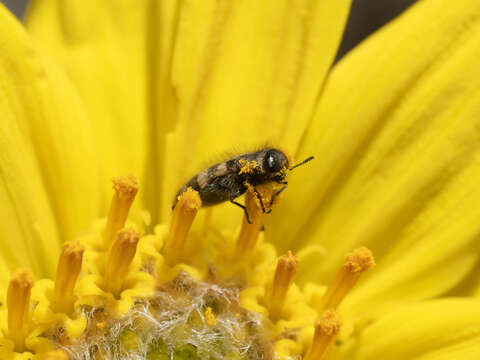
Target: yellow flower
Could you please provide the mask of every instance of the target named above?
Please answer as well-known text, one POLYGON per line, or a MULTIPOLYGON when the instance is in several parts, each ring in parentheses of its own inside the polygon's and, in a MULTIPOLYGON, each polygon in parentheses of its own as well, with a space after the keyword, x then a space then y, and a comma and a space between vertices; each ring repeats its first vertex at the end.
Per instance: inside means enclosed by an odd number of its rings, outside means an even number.
MULTIPOLYGON (((0 5, 0 211, 2 304, 0 308, 0 359, 149 359, 295 359, 412 359, 421 360, 480 358, 479 244, 480 154, 479 54, 480 4, 476 1, 423 0, 366 41, 330 70, 351 2, 344 0, 303 1, 126 1, 33 1, 24 27, 0 5), (172 216, 172 196, 209 155, 238 146, 256 146, 270 140, 298 160, 314 154, 316 160, 289 175, 289 187, 271 215, 263 214, 252 191, 245 198, 252 225, 230 203, 203 210, 198 193, 189 189, 180 196, 172 216), (366 245, 374 252, 378 266, 358 278, 375 263, 366 245), (112 176, 133 173, 114 179, 113 199, 110 181, 112 176)), ((264 198, 271 198, 273 189, 269 185, 259 189, 264 198)))

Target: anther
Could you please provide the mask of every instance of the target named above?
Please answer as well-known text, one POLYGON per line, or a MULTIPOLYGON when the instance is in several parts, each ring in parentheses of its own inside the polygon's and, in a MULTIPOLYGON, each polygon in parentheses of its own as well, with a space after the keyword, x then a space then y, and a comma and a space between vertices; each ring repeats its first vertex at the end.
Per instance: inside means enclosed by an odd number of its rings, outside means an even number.
POLYGON ((289 251, 286 254, 279 258, 276 269, 270 292, 270 295, 268 305, 271 319, 277 319, 280 315, 284 306, 287 294, 290 287, 293 283, 296 277, 298 269, 298 258, 289 251))
POLYGON ((305 357, 305 360, 319 360, 323 359, 329 347, 333 342, 340 329, 340 320, 338 316, 334 310, 326 310, 317 321, 315 325, 315 329, 314 336, 312 344, 305 357))
POLYGON ((376 266, 372 252, 367 247, 361 247, 348 254, 342 266, 329 286, 326 292, 323 296, 320 311, 328 309, 336 309, 343 299, 351 290, 364 272, 374 266, 376 266))
POLYGON ((236 244, 234 256, 237 258, 243 259, 249 256, 255 247, 259 235, 263 228, 265 214, 262 209, 262 206, 259 200, 259 195, 262 199, 262 203, 267 205, 270 201, 266 200, 272 198, 274 191, 271 185, 267 186, 258 186, 256 190, 250 185, 245 195, 245 207, 246 207, 241 229, 236 244))
POLYGON ((76 242, 68 242, 64 244, 59 259, 55 281, 53 300, 53 309, 58 312, 70 313, 73 309, 74 297, 74 291, 75 285, 81 270, 83 254, 84 251, 83 246, 76 242))
POLYGON ((46 353, 42 356, 39 358, 42 360, 69 360, 70 358, 67 353, 61 350, 53 350, 55 351, 50 351, 46 353))
POLYGON ((110 250, 106 266, 104 280, 104 289, 118 298, 122 290, 125 277, 126 277, 129 267, 135 255, 137 244, 139 240, 139 236, 137 232, 131 229, 124 229, 120 231, 119 230, 117 239, 112 246, 110 250))
POLYGON ((138 184, 136 178, 132 175, 127 175, 114 178, 113 183, 114 194, 112 200, 106 226, 105 230, 104 247, 107 250, 114 240, 117 234, 117 232, 123 228, 127 219, 130 208, 138 191, 138 184))
POLYGON ((174 209, 172 216, 169 233, 164 244, 163 253, 165 260, 169 265, 173 265, 177 263, 181 260, 187 236, 196 215, 202 204, 199 193, 191 187, 178 196, 178 201, 174 209))
POLYGON ((7 293, 8 325, 8 333, 9 337, 14 343, 14 350, 17 352, 23 352, 25 349, 25 336, 27 335, 29 316, 30 298, 31 292, 34 282, 33 276, 29 270, 21 269, 15 273, 10 282, 7 293))

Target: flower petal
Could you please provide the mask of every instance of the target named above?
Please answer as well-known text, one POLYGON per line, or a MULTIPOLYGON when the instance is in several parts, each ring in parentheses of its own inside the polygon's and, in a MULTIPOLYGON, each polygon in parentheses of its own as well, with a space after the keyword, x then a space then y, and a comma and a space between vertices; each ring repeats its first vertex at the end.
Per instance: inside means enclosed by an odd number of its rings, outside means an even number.
MULTIPOLYGON (((128 170, 139 174, 141 185, 149 179, 148 198, 163 199, 162 211, 169 210, 171 198, 183 181, 198 170, 199 163, 207 157, 241 143, 247 146, 258 145, 269 139, 278 140, 287 149, 294 151, 313 110, 316 98, 338 46, 350 5, 350 0, 317 2, 308 0, 298 2, 274 1, 258 3, 254 1, 240 2, 191 1, 154 3, 150 4, 127 0, 116 2, 96 2, 92 1, 34 2, 27 20, 30 31, 63 62, 85 101, 95 132, 102 143, 98 145, 104 168, 103 178, 128 170), (165 140, 165 134, 174 129, 173 133, 165 140)), ((148 207, 155 213, 150 200, 148 207)))
POLYGON ((311 119, 316 99, 338 47, 350 5, 350 0, 320 1, 257 1, 184 1, 179 14, 178 27, 173 63, 172 78, 178 100, 177 115, 178 122, 173 132, 168 136, 165 162, 162 171, 165 177, 163 211, 169 210, 172 196, 189 177, 203 169, 199 166, 211 156, 239 146, 242 152, 262 145, 268 140, 276 141, 288 151, 294 152, 305 127, 311 119))
POLYGON ((2 118, 0 125, 0 235, 1 262, 0 284, 5 285, 10 275, 9 271, 19 266, 31 266, 36 273, 44 275, 50 272, 48 260, 53 260, 50 255, 55 254, 55 246, 50 245, 53 249, 48 252, 48 244, 58 244, 57 228, 46 192, 44 188, 40 169, 26 127, 25 118, 31 114, 28 110, 34 110, 34 102, 30 104, 32 108, 25 107, 22 102, 26 100, 20 93, 30 91, 28 83, 23 81, 17 83, 16 69, 19 59, 12 50, 18 50, 18 41, 7 41, 8 37, 17 35, 19 25, 2 5, 0 5, 0 111, 2 118))
POLYGON ((457 298, 432 301, 406 306, 390 314, 386 315, 363 331, 354 345, 354 351, 347 359, 362 360, 378 359, 401 360, 407 359, 418 360, 443 360, 451 359, 474 360, 480 358, 480 303, 479 299, 457 298))
POLYGON ((63 66, 81 96, 93 129, 96 155, 100 164, 100 183, 102 187, 102 210, 106 213, 111 196, 111 177, 131 173, 138 177, 143 190, 146 173, 147 152, 149 151, 148 126, 150 101, 149 97, 148 50, 147 32, 149 23, 147 2, 140 1, 82 1, 33 1, 26 22, 30 32, 63 66))
POLYGON ((303 245, 300 238, 318 242, 326 247, 327 255, 312 272, 312 278, 328 282, 349 250, 362 245, 370 246, 379 261, 367 286, 372 292, 360 294, 360 286, 357 300, 375 307, 374 297, 383 302, 394 301, 400 292, 404 299, 423 298, 441 293, 455 285, 473 266, 478 255, 478 245, 480 202, 480 102, 479 98, 480 72, 477 64, 480 48, 477 38, 480 30, 480 3, 476 0, 453 3, 444 0, 421 1, 409 11, 363 44, 336 66, 327 84, 316 115, 302 146, 301 155, 317 155, 318 159, 291 176, 291 186, 273 220, 283 226, 267 228, 266 236, 275 241, 283 240, 282 247, 303 245), (442 281, 437 281, 447 270, 449 275, 442 281), (304 214, 293 221, 291 214, 304 214))
MULTIPOLYGON (((87 124, 83 107, 71 84, 63 73, 35 47, 21 25, 3 6, 0 10, 0 43, 2 48, 0 55, 0 76, 5 99, 2 114, 8 114, 18 127, 24 138, 22 141, 32 142, 33 160, 36 162, 50 199, 53 213, 57 219, 59 232, 62 241, 74 237, 81 230, 85 230, 98 211, 96 165, 93 159, 93 149, 90 130, 87 124), (88 193, 88 200, 84 197, 88 193)), ((28 174, 25 180, 33 181, 28 174)))

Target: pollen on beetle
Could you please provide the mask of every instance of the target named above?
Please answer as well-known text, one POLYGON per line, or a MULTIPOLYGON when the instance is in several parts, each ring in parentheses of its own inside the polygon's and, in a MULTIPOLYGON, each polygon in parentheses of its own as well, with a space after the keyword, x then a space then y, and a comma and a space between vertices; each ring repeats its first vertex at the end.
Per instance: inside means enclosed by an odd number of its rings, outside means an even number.
POLYGON ((253 160, 249 161, 244 159, 240 159, 239 162, 239 163, 241 167, 238 173, 239 175, 253 173, 256 168, 257 170, 259 166, 256 160, 253 160))

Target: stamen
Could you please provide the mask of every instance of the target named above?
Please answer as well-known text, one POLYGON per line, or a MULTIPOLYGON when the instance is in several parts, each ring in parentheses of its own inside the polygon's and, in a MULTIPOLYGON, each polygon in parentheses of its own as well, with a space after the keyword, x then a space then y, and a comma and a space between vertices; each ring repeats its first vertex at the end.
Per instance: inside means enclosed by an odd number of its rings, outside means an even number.
POLYGON ((305 357, 305 360, 319 360, 323 359, 330 345, 333 341, 338 333, 340 329, 340 320, 338 316, 334 310, 328 310, 324 312, 315 325, 315 329, 313 341, 311 346, 305 357))
POLYGON ((163 250, 165 260, 169 265, 173 265, 179 262, 182 256, 184 247, 188 233, 195 217, 202 204, 199 194, 197 191, 190 187, 178 197, 178 201, 173 212, 170 228, 163 250))
POLYGON ((8 334, 10 338, 14 343, 14 348, 16 352, 23 352, 25 349, 25 338, 28 324, 29 316, 30 298, 31 292, 34 282, 33 276, 29 270, 21 269, 15 273, 10 282, 7 293, 8 325, 8 334))
POLYGON ((104 282, 104 289, 118 298, 122 289, 125 277, 126 277, 129 267, 135 255, 137 244, 139 240, 139 235, 135 230, 129 229, 123 229, 118 234, 117 239, 110 250, 105 272, 104 282))
POLYGON ((216 319, 211 307, 207 307, 204 313, 205 319, 206 324, 211 327, 215 326, 216 322, 216 319))
POLYGON ((104 248, 107 250, 114 240, 118 231, 124 227, 131 206, 138 191, 138 184, 135 177, 132 175, 127 175, 114 178, 113 183, 114 194, 112 200, 105 230, 104 248))
POLYGON ((73 309, 74 297, 74 290, 76 282, 81 270, 83 254, 84 251, 83 246, 76 242, 68 242, 64 244, 58 263, 54 289, 53 302, 53 309, 58 312, 70 313, 73 309))
MULTIPOLYGON (((234 254, 235 258, 243 259, 249 256, 255 247, 258 237, 264 226, 264 214, 259 200, 252 185, 247 184, 248 189, 245 195, 245 206, 251 223, 248 222, 247 215, 244 214, 241 230, 236 243, 236 248, 234 254)), ((262 201, 265 207, 269 207, 274 190, 272 186, 266 186, 260 187, 260 186, 256 188, 262 199, 262 201)))
POLYGON ((351 290, 359 279, 362 273, 374 266, 376 266, 372 252, 366 247, 361 247, 348 254, 345 261, 332 282, 323 296, 320 311, 328 309, 336 309, 343 299, 351 290))
POLYGON ((276 319, 279 317, 284 306, 287 294, 289 289, 296 277, 298 269, 298 258, 289 251, 279 259, 277 265, 273 281, 268 305, 271 319, 276 319))
POLYGON ((68 354, 61 350, 55 350, 47 353, 40 358, 43 360, 69 360, 69 358, 68 354))

